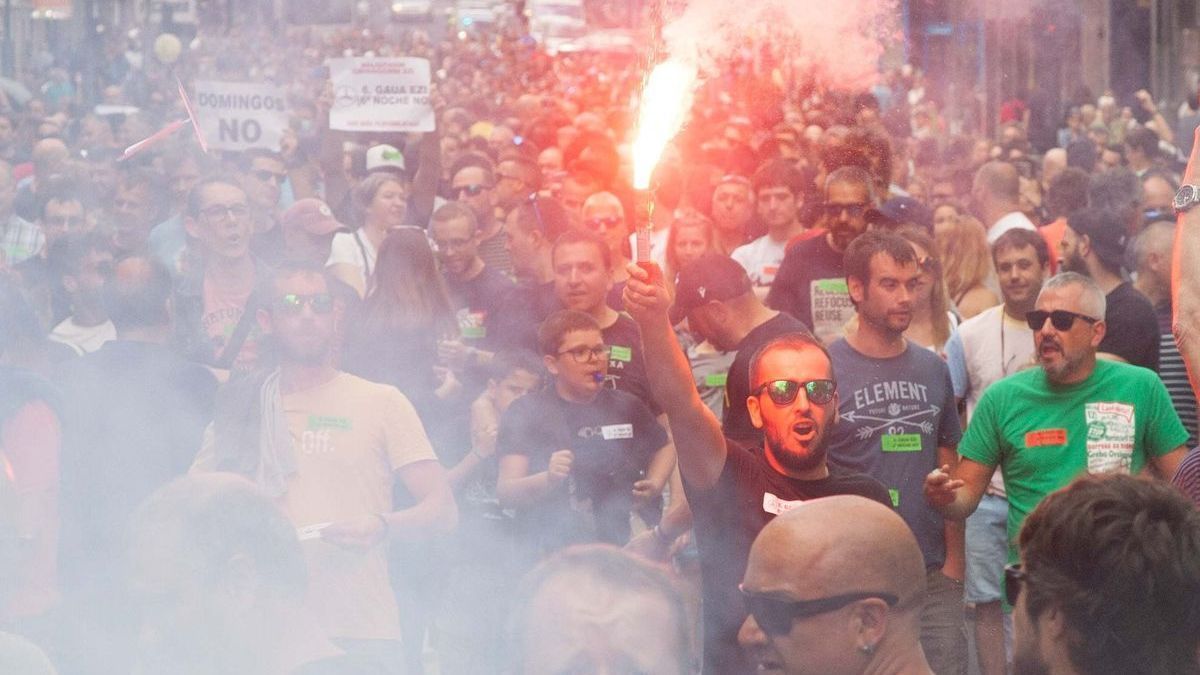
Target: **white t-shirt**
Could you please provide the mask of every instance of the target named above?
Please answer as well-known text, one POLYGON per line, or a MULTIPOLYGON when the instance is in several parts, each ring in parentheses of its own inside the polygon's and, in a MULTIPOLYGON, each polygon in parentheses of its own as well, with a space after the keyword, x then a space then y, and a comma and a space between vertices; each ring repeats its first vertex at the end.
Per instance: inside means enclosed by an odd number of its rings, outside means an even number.
POLYGON ((776 241, 768 235, 763 235, 757 239, 734 250, 731 255, 732 259, 739 263, 745 270, 750 279, 755 286, 764 287, 772 284, 786 253, 787 241, 776 241))
POLYGON ((338 232, 332 240, 330 256, 326 264, 327 267, 337 264, 345 264, 357 267, 362 276, 363 288, 368 289, 368 280, 375 268, 377 255, 377 251, 367 236, 357 230, 353 232, 338 232))
POLYGON ((1037 228, 1029 218, 1019 211, 1014 211, 1000 218, 987 232, 987 238, 989 245, 994 244, 999 237, 1006 232, 1012 229, 1024 229, 1037 232, 1037 228))
POLYGON ((71 347, 80 355, 93 352, 98 349, 105 343, 116 338, 115 328, 111 321, 106 321, 95 326, 85 327, 79 326, 71 316, 59 323, 51 332, 49 338, 54 341, 65 344, 71 347))

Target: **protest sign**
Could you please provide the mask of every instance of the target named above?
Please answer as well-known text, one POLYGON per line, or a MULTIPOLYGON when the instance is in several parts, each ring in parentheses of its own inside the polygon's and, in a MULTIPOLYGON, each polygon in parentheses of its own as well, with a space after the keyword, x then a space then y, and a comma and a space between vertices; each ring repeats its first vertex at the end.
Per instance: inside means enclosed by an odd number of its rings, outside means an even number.
POLYGON ((430 102, 430 69, 428 60, 415 58, 337 58, 328 61, 335 97, 330 114, 330 128, 334 130, 382 132, 409 132, 432 131, 435 127, 435 115, 430 102))
POLYGON ((283 132, 288 124, 288 115, 282 88, 268 84, 198 81, 195 84, 195 113, 204 137, 210 147, 225 150, 243 150, 254 148, 279 149, 283 132))

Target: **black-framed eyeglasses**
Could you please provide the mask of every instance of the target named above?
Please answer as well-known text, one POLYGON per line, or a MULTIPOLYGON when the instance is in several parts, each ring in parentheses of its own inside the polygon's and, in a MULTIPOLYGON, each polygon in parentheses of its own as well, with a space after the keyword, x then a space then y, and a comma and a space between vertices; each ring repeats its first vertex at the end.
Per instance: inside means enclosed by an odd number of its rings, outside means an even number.
POLYGON ((826 203, 822 207, 826 216, 830 218, 836 218, 841 216, 845 212, 851 218, 858 218, 864 216, 870 206, 868 203, 842 204, 826 203))
POLYGON ((305 305, 309 306, 315 314, 321 315, 328 314, 333 311, 334 305, 333 297, 328 292, 310 295, 292 294, 283 295, 276 300, 275 306, 280 313, 292 315, 297 315, 301 314, 305 305))
POLYGON ((588 219, 584 221, 586 226, 590 229, 600 232, 605 232, 615 227, 623 222, 622 218, 614 216, 588 219))
POLYGON ((1010 607, 1015 607, 1027 575, 1020 563, 1014 563, 1005 566, 1004 571, 1005 593, 1005 599, 1010 607))
POLYGON ((1096 324, 1100 319, 1065 310, 1046 311, 1042 310, 1033 310, 1026 313, 1026 321, 1031 330, 1038 331, 1042 329, 1048 317, 1055 329, 1064 332, 1072 328, 1076 319, 1082 320, 1090 324, 1096 324))
POLYGON ((467 185, 452 187, 451 191, 456 198, 461 197, 464 193, 469 197, 474 197, 479 195, 492 186, 481 184, 469 184, 467 185))
POLYGON ((786 600, 767 595, 750 592, 739 586, 749 614, 753 616, 761 629, 769 635, 782 635, 790 632, 793 622, 798 619, 811 617, 837 610, 859 601, 870 599, 881 599, 891 608, 900 601, 896 594, 878 591, 869 591, 846 593, 823 598, 808 600, 786 600))
POLYGON ((284 173, 278 173, 264 169, 262 170, 256 170, 251 173, 260 180, 266 182, 272 182, 280 186, 288 176, 284 173))
POLYGON ((247 206, 243 204, 235 204, 233 205, 214 205, 201 209, 199 213, 204 219, 211 221, 219 220, 227 216, 235 220, 239 220, 245 218, 249 215, 249 210, 247 206))
POLYGON ((830 403, 833 399, 837 390, 836 381, 829 379, 820 379, 803 382, 785 379, 780 379, 763 383, 752 392, 754 396, 759 396, 765 391, 776 405, 781 406, 789 405, 795 401, 802 387, 805 391, 808 399, 812 404, 823 405, 830 403))
POLYGON ((569 354, 576 362, 582 364, 591 362, 593 360, 602 361, 608 358, 610 349, 607 345, 597 345, 595 346, 582 346, 571 349, 558 352, 557 355, 560 356, 569 354))

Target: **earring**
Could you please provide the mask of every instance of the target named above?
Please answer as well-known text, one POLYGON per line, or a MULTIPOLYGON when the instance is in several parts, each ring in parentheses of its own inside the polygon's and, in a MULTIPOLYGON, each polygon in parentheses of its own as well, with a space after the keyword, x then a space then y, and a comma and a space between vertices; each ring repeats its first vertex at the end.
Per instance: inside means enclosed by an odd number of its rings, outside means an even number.
POLYGON ((859 650, 865 655, 871 655, 874 649, 874 645, 870 644, 864 644, 859 646, 859 650))

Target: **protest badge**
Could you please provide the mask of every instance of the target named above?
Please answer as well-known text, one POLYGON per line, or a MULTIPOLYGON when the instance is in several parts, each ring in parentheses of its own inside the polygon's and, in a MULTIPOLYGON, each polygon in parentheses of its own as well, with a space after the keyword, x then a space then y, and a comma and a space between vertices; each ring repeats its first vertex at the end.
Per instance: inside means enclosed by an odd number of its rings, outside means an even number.
POLYGON ((363 58, 332 58, 328 62, 335 97, 330 113, 330 126, 331 130, 375 132, 422 132, 435 130, 435 114, 430 102, 430 70, 428 60, 416 58, 363 58))
POLYGON ((236 151, 257 148, 279 150, 283 133, 289 121, 282 87, 266 84, 208 81, 196 81, 195 88, 194 111, 204 138, 211 148, 236 151))

